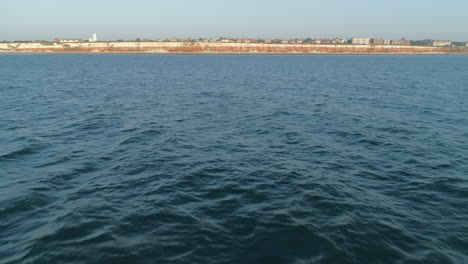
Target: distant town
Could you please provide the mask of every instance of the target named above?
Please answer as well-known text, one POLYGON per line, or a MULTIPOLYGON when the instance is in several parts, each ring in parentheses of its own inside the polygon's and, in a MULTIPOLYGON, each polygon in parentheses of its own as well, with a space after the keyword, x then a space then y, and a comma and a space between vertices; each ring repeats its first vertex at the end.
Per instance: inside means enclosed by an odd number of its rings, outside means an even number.
MULTIPOLYGON (((138 38, 130 40, 125 40, 121 39, 117 40, 112 40, 112 42, 186 42, 195 43, 199 42, 222 43, 253 43, 276 44, 303 44, 312 45, 316 44, 325 45, 339 45, 343 44, 366 45, 384 45, 407 46, 422 46, 445 47, 468 47, 468 42, 461 42, 446 40, 424 39, 426 40, 408 40, 404 39, 394 40, 371 38, 352 38, 348 39, 342 38, 320 39, 309 38, 301 39, 273 39, 251 38, 235 38, 221 37, 219 38, 203 38, 193 39, 189 38, 185 39, 174 38, 160 39, 142 39, 138 38)), ((58 38, 52 41, 44 40, 27 41, 23 40, 9 41, 3 41, 3 43, 23 43, 40 42, 44 43, 48 42, 67 43, 98 42, 97 34, 93 34, 92 38, 86 39, 62 39, 58 38)))
POLYGON ((43 40, 29 41, 20 41, 0 43, 0 53, 133 53, 158 54, 178 54, 183 53, 192 54, 196 53, 205 54, 368 54, 459 54, 468 55, 468 43, 445 40, 392 40, 372 38, 347 38, 315 39, 310 38, 300 39, 275 39, 231 38, 224 37, 216 38, 181 39, 177 38, 159 39, 148 39, 116 40, 112 41, 99 39, 97 34, 93 34, 89 39, 69 38, 58 38, 52 41, 43 40))

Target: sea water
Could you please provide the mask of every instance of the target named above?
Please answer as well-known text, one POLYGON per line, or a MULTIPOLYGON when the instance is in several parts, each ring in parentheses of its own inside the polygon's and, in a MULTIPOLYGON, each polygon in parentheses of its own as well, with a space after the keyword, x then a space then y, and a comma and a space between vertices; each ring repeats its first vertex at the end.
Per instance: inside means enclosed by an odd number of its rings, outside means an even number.
POLYGON ((193 55, 0 55, 0 263, 393 263, 468 263, 468 56, 215 56, 193 55))

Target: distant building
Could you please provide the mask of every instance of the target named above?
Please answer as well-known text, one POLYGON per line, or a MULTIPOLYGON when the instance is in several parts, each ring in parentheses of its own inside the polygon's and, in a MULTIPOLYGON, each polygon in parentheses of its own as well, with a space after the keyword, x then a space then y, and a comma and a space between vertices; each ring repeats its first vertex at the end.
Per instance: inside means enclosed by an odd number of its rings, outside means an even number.
POLYGON ((376 45, 411 45, 411 41, 407 40, 394 40, 376 39, 371 39, 371 44, 376 45))
POLYGON ((333 40, 332 38, 331 43, 336 44, 346 44, 347 42, 347 40, 346 39, 336 38, 334 39, 333 40))
POLYGON ((221 38, 220 37, 219 42, 224 43, 233 43, 234 41, 235 40, 225 38, 221 38))
POLYGON ((369 45, 371 43, 371 39, 369 38, 353 38, 352 40, 352 44, 359 45, 369 45))
POLYGON ((371 44, 376 45, 385 45, 385 40, 383 39, 371 39, 371 44))
POLYGON ((235 42, 240 43, 256 43, 257 41, 257 39, 240 38, 239 38, 235 39, 235 42))
POLYGON ((466 43, 465 46, 468 47, 468 43, 466 43))
POLYGON ((81 42, 84 40, 80 39, 56 39, 53 41, 63 43, 74 43, 81 42))
POLYGON ((96 42, 97 40, 97 35, 95 32, 92 37, 92 38, 89 39, 89 42, 96 42))
POLYGON ((433 42, 433 46, 438 47, 451 46, 452 44, 452 42, 451 41, 441 40, 434 40, 433 42))
POLYGON ((391 45, 411 45, 411 41, 407 40, 392 40, 391 43, 391 45))

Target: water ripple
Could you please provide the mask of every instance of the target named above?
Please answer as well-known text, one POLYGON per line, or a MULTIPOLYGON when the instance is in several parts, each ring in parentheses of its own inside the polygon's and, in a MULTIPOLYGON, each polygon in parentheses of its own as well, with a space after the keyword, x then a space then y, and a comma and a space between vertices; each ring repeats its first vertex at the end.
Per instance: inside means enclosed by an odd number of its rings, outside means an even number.
POLYGON ((328 263, 466 263, 468 259, 468 164, 467 79, 464 69, 468 68, 468 57, 398 56, 189 56, 1 55, 0 66, 0 142, 0 263, 328 263))

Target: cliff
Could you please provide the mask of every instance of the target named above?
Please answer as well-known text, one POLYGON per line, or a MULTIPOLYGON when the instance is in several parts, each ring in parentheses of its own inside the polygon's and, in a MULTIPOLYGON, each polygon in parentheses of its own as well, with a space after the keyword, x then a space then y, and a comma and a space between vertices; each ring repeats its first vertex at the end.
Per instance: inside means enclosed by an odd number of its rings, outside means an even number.
POLYGON ((0 53, 141 53, 156 54, 179 53, 232 54, 468 54, 468 48, 448 48, 434 47, 412 46, 378 45, 312 45, 290 44, 272 44, 250 43, 222 43, 200 42, 94 42, 92 43, 0 43, 0 53))

